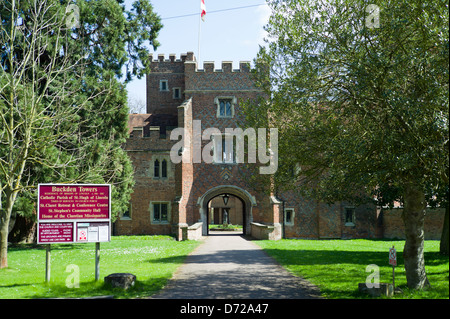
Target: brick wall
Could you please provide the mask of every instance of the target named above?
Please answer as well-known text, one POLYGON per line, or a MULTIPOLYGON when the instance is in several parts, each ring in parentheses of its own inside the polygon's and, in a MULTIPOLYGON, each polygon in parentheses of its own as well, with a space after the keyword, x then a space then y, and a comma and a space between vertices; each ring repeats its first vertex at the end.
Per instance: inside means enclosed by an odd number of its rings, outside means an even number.
POLYGON ((306 198, 294 191, 288 191, 279 195, 280 199, 284 200, 285 209, 293 209, 294 215, 292 223, 284 225, 286 238, 322 239, 331 238, 371 238, 375 237, 376 225, 376 208, 373 206, 365 205, 354 207, 355 216, 355 220, 353 224, 345 224, 345 207, 353 207, 353 206, 347 203, 337 203, 330 205, 306 198))
MULTIPOLYGON (((404 226, 403 221, 401 216, 404 208, 395 208, 393 209, 382 209, 382 211, 379 218, 381 218, 380 225, 382 227, 382 231, 379 235, 380 237, 389 238, 405 239, 404 230, 404 226)), ((437 209, 427 208, 424 223, 424 231, 425 239, 429 239, 440 240, 443 228, 445 211, 442 207, 437 209)))
POLYGON ((153 61, 151 64, 151 74, 146 78, 147 92, 147 113, 152 114, 168 114, 177 115, 177 107, 184 101, 185 97, 184 93, 185 87, 185 62, 194 60, 193 52, 189 52, 188 54, 181 54, 180 59, 176 59, 175 55, 171 54, 167 60, 164 55, 158 55, 158 59, 153 61), (160 80, 167 80, 167 91, 160 91, 160 80), (180 98, 174 98, 173 88, 180 88, 180 98))
POLYGON ((124 147, 133 164, 134 170, 135 187, 131 196, 130 211, 130 217, 119 218, 115 225, 115 235, 158 234, 172 234, 172 222, 177 213, 177 207, 173 202, 176 195, 176 166, 170 159, 170 150, 174 142, 169 139, 170 132, 164 136, 158 131, 151 131, 148 137, 136 134, 128 139, 124 147), (160 223, 153 221, 151 217, 152 202, 162 202, 167 203, 169 207, 169 221, 166 223, 160 223), (166 160, 167 166, 167 177, 154 177, 154 167, 155 159, 158 159, 161 166, 162 160, 166 160))

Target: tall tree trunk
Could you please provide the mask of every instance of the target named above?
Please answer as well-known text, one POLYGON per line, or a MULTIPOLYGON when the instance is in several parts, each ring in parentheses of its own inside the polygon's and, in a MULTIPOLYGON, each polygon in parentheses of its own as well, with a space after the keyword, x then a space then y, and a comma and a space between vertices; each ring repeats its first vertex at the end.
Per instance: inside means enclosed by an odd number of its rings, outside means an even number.
POLYGON ((404 194, 404 210, 402 215, 405 227, 405 233, 406 239, 403 254, 404 259, 407 283, 408 287, 412 289, 420 289, 430 285, 426 275, 424 255, 424 223, 426 204, 424 192, 416 185, 408 184, 406 187, 404 194))
POLYGON ((0 230, 0 269, 8 267, 7 258, 7 250, 8 236, 8 232, 9 224, 6 211, 5 211, 1 213, 0 230))
POLYGON ((440 253, 448 256, 449 254, 449 205, 447 204, 445 208, 445 215, 443 228, 440 243, 440 253))
POLYGON ((0 269, 8 267, 7 257, 8 241, 9 228, 9 224, 14 203, 17 197, 17 192, 11 191, 7 187, 5 191, 6 195, 6 207, 5 211, 0 212, 0 269))

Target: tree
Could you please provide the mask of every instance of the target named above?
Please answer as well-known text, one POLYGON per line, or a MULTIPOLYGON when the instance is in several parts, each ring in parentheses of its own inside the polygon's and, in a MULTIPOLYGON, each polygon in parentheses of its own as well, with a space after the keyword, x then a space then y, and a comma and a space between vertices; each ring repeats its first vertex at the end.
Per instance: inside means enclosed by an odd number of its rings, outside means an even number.
POLYGON ((146 111, 146 102, 139 98, 130 97, 128 100, 129 110, 130 114, 136 113, 135 114, 145 113, 146 111))
POLYGON ((118 81, 122 73, 122 67, 126 66, 126 82, 133 76, 142 76, 148 69, 148 43, 155 48, 158 44, 155 39, 161 26, 159 17, 155 14, 147 0, 136 1, 131 11, 127 12, 122 1, 77 1, 75 7, 69 5, 68 1, 44 0, 12 0, 0 3, 1 28, 0 33, 0 182, 4 209, 0 211, 0 268, 7 267, 7 247, 9 223, 18 196, 33 198, 37 183, 48 182, 87 182, 112 184, 113 208, 116 213, 126 209, 132 186, 132 167, 129 159, 121 148, 127 133, 127 114, 125 86, 118 81))
POLYGON ((443 203, 447 200, 442 195, 448 187, 448 78, 449 72, 448 3, 442 2, 424 3, 420 1, 378 1, 376 7, 369 1, 335 0, 324 1, 300 0, 278 1, 268 1, 273 11, 266 29, 269 38, 267 47, 261 48, 255 63, 254 73, 257 82, 271 98, 256 105, 246 105, 247 125, 255 127, 270 114, 271 124, 279 129, 279 169, 273 180, 276 188, 295 187, 309 194, 330 202, 339 200, 366 201, 376 194, 379 201, 400 201, 404 206, 403 216, 406 240, 403 253, 408 286, 418 290, 428 285, 423 254, 424 237, 423 232, 425 209, 431 199, 443 203), (295 179, 291 178, 293 168, 299 162, 302 167, 295 179))

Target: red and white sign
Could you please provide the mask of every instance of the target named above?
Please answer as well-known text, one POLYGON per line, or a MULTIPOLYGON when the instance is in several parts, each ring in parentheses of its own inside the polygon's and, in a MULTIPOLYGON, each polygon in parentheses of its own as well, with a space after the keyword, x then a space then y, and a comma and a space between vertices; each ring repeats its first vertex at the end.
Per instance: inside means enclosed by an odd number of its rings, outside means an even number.
POLYGON ((389 249, 389 264, 393 266, 397 266, 397 259, 396 250, 393 245, 393 247, 389 249))
POLYGON ((111 189, 110 185, 102 184, 98 185, 94 184, 38 184, 38 244, 63 243, 90 242, 97 242, 110 241, 111 209, 111 189))
POLYGON ((39 223, 38 232, 38 243, 69 243, 73 242, 73 231, 74 233, 73 223, 39 223))
POLYGON ((61 220, 74 219, 109 219, 110 205, 110 189, 109 185, 43 185, 39 185, 38 196, 38 220, 53 220, 57 219, 61 220))
POLYGON ((87 228, 78 228, 78 236, 77 241, 87 241, 88 232, 87 228))

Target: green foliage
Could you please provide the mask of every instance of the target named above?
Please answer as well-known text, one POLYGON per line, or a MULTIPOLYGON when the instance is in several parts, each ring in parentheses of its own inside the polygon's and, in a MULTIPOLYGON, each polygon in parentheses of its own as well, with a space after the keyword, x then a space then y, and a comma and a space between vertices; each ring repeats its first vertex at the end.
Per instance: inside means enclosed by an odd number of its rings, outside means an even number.
POLYGON ((380 187, 391 190, 384 198, 400 200, 404 183, 411 182, 428 191, 428 196, 438 195, 441 202, 446 200, 445 194, 448 187, 448 86, 449 66, 448 3, 442 0, 432 4, 419 1, 377 1, 380 11, 380 28, 369 28, 366 23, 369 14, 365 10, 372 1, 332 0, 328 1, 293 0, 289 1, 268 1, 274 11, 266 28, 269 40, 266 48, 262 48, 256 60, 255 73, 258 84, 265 90, 269 100, 246 106, 247 126, 262 127, 269 117, 271 125, 279 129, 279 162, 283 163, 274 179, 277 189, 304 186, 304 191, 328 201, 347 199, 364 200, 368 190, 374 190, 381 200, 380 187), (300 174, 292 174, 292 168, 299 163, 303 166, 300 174))
MULTIPOLYGON (((4 195, 20 188, 20 195, 34 202, 36 194, 30 191, 40 183, 64 183, 71 182, 112 184, 113 217, 126 209, 133 184, 131 161, 120 147, 127 136, 128 113, 126 88, 121 79, 127 82, 134 76, 141 77, 148 71, 150 48, 156 49, 159 44, 156 38, 162 26, 159 19, 148 0, 135 1, 130 11, 126 10, 123 1, 108 0, 94 1, 84 0, 75 2, 79 10, 79 26, 71 28, 66 28, 66 8, 72 1, 45 0, 34 6, 32 1, 17 1, 11 0, 0 3, 1 27, 0 38, 0 111, 2 115, 0 124, 0 177, 4 195), (23 171, 17 163, 24 161, 23 171)), ((32 211, 28 205, 24 214, 30 216, 32 211)), ((4 208, 8 196, 2 196, 4 208)))

